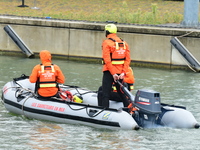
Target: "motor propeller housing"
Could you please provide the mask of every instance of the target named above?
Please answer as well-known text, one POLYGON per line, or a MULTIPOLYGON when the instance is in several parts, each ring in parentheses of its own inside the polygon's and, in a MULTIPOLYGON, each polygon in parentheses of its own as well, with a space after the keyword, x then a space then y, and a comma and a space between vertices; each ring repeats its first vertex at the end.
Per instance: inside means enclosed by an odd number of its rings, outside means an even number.
POLYGON ((161 111, 160 97, 160 93, 152 90, 147 90, 143 89, 145 90, 138 90, 136 93, 135 99, 133 104, 134 104, 135 107, 138 108, 138 113, 135 114, 135 119, 138 123, 140 126, 145 127, 151 127, 156 125, 159 118, 159 114, 163 111, 161 111))

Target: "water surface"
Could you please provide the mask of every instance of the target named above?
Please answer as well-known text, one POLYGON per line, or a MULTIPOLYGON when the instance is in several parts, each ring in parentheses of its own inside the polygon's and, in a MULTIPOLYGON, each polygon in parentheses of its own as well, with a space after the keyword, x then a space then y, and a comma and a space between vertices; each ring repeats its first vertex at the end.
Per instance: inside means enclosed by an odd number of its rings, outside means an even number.
MULTIPOLYGON (((24 118, 26 117, 9 114, 2 104, 0 104, 0 149, 3 150, 51 150, 108 150, 130 150, 134 149, 141 150, 200 150, 200 129, 178 129, 168 128, 144 129, 137 131, 132 131, 120 130, 114 131, 98 129, 90 127, 77 125, 63 124, 24 118)), ((136 80, 134 94, 137 89, 151 89, 161 93, 161 101, 165 103, 186 106, 188 110, 193 113, 198 122, 200 122, 200 98, 199 94, 200 88, 200 74, 191 71, 155 69, 133 67, 136 80)), ((66 77, 66 81, 65 84, 74 85, 87 88, 91 90, 97 90, 101 84, 102 74, 102 65, 98 64, 92 64, 63 60, 53 60, 53 63, 59 65, 66 77)), ((22 74, 30 75, 32 69, 36 64, 40 63, 39 59, 33 59, 17 57, 0 56, 0 87, 2 88, 4 84, 16 77, 18 77, 22 74)))

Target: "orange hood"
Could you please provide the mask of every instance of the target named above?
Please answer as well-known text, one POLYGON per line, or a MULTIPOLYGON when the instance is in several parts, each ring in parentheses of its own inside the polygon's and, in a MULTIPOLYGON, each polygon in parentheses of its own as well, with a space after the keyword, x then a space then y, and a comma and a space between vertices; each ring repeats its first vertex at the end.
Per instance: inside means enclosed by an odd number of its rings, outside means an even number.
POLYGON ((40 53, 40 59, 42 63, 43 64, 47 62, 50 62, 51 64, 51 53, 47 50, 42 50, 40 53))

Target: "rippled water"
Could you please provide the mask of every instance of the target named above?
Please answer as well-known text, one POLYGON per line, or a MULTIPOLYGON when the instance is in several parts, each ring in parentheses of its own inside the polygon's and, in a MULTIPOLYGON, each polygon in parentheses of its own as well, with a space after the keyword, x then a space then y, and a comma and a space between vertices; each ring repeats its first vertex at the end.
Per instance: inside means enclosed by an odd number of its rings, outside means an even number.
MULTIPOLYGON (((115 131, 105 130, 84 126, 64 124, 55 123, 37 120, 33 120, 20 116, 8 113, 2 104, 0 104, 0 150, 29 150, 33 149, 38 150, 89 150, 130 150, 134 149, 141 150, 200 150, 200 129, 178 129, 168 128, 144 129, 137 131, 132 131, 119 130, 115 131)), ((137 89, 152 89, 161 93, 161 101, 165 103, 186 106, 188 110, 193 113, 198 122, 200 122, 200 98, 199 94, 200 88, 200 74, 188 71, 152 69, 133 67, 136 80, 134 94, 137 89)), ((92 64, 73 62, 65 60, 53 60, 54 63, 60 66, 67 79, 65 84, 75 85, 88 88, 92 90, 97 90, 101 83, 102 74, 101 70, 102 66, 97 64, 92 64)), ((17 57, 0 56, 0 84, 1 89, 5 83, 22 74, 29 75, 34 66, 39 63, 39 59, 33 59, 17 57)))

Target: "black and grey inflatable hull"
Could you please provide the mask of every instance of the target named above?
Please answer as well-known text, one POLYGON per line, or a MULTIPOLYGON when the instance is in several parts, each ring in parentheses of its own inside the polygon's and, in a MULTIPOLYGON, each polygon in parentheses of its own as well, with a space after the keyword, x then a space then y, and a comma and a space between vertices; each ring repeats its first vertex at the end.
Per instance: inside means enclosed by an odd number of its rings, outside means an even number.
MULTIPOLYGON (((72 86, 60 86, 64 89, 70 91, 74 95, 81 96, 83 103, 79 103, 57 100, 59 99, 48 99, 50 100, 39 99, 35 97, 34 90, 35 85, 32 83, 30 83, 28 79, 21 79, 17 81, 10 81, 3 87, 2 92, 2 98, 5 108, 9 111, 16 114, 23 115, 27 117, 32 118, 70 124, 78 124, 85 125, 98 128, 115 129, 135 130, 139 129, 139 126, 144 128, 155 127, 160 127, 187 128, 199 128, 199 124, 194 117, 193 114, 184 108, 169 105, 165 104, 166 105, 156 103, 160 105, 160 113, 156 112, 156 114, 152 113, 144 112, 140 109, 132 115, 122 109, 123 105, 122 102, 110 101, 110 108, 104 108, 97 106, 97 93, 89 90, 78 87, 72 86)), ((141 101, 145 98, 140 98, 141 101)))
POLYGON ((22 88, 18 85, 12 81, 6 84, 3 89, 3 100, 5 108, 10 112, 28 117, 42 120, 46 120, 56 122, 74 124, 79 124, 86 125, 98 128, 115 129, 120 129, 135 130, 139 129, 139 127, 131 115, 124 111, 115 109, 106 109, 88 104, 63 101, 51 99, 51 100, 38 99, 34 97, 32 92, 28 91, 35 86, 26 79, 19 84, 30 85, 25 88, 22 88), (19 93, 20 93, 24 93, 18 97, 19 93))

